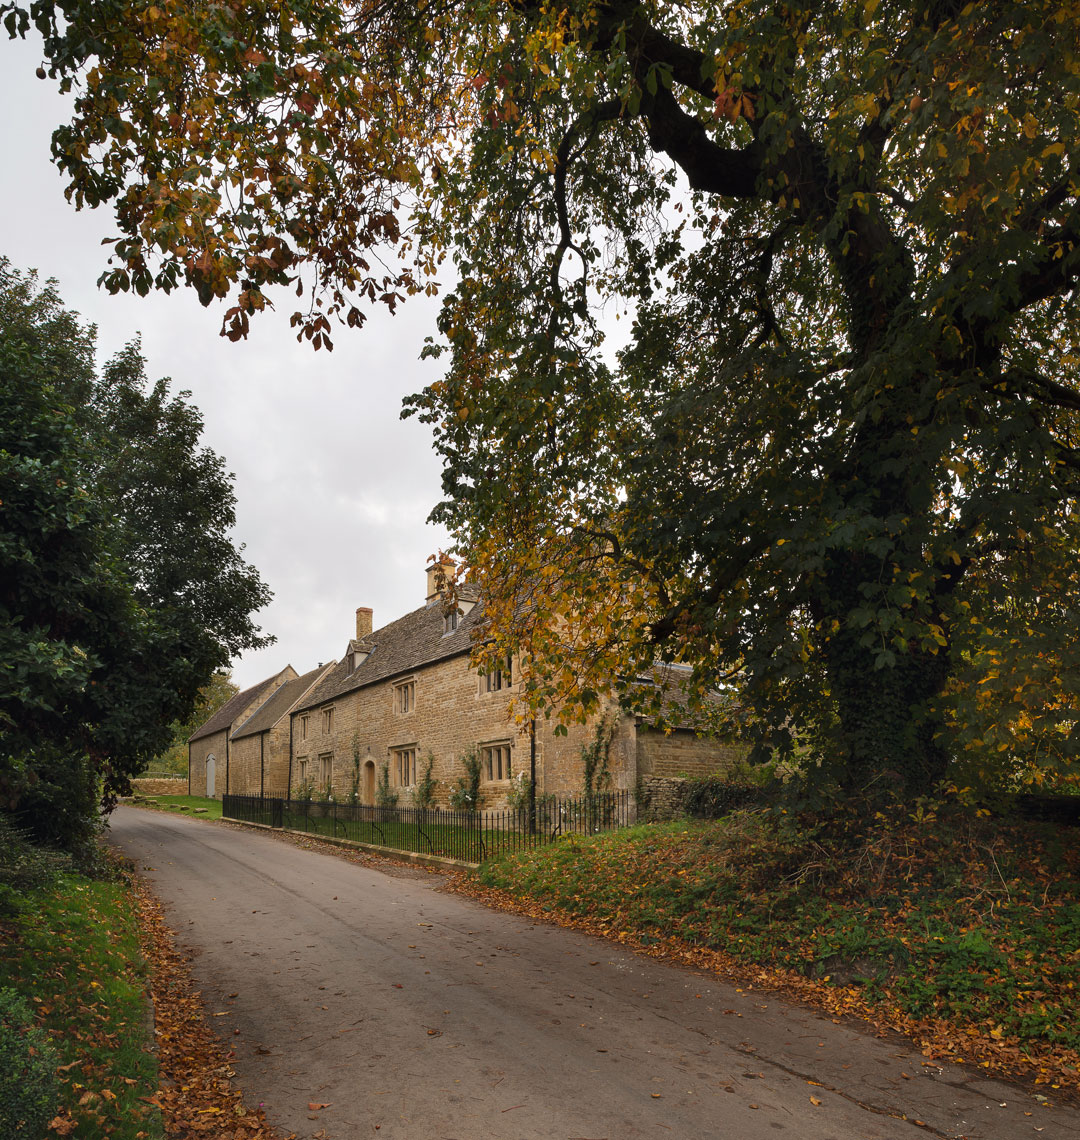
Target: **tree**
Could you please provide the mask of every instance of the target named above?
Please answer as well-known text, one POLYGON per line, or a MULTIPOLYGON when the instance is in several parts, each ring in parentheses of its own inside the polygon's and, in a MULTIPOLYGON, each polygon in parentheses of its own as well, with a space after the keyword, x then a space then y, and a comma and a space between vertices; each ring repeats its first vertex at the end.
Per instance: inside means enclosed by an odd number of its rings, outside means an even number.
MULTIPOLYGON (((658 656, 692 665, 696 692, 736 679, 770 747, 812 742, 821 780, 853 793, 886 786, 925 791, 982 735, 956 729, 986 707, 975 697, 996 652, 1022 666, 1034 614, 1047 666, 1019 673, 1067 680, 1079 665, 1065 632, 1076 611, 1078 432, 1077 328, 1080 11, 1050 0, 964 5, 948 0, 799 3, 534 3, 529 0, 208 5, 178 0, 153 4, 36 3, 50 73, 68 85, 82 77, 74 121, 53 138, 77 205, 115 201, 120 234, 104 282, 109 290, 193 285, 203 298, 231 296, 225 331, 238 338, 277 284, 309 288, 310 306, 292 320, 317 347, 327 343, 333 317, 359 324, 357 297, 389 303, 432 282, 446 250, 456 273, 430 353, 447 355, 448 371, 410 404, 435 427, 447 499, 437 510, 487 589, 491 659, 524 650, 525 714, 556 701, 568 717, 588 710, 611 678, 624 687, 658 656)), ((1015 674, 1053 738, 1056 763, 1074 763, 1080 744, 1075 683, 1029 686, 1015 674)), ((7 4, 12 34, 30 27, 26 12, 7 4)))
POLYGON ((267 644, 250 617, 269 597, 265 586, 227 541, 235 498, 219 458, 198 446, 201 420, 181 398, 169 399, 166 381, 144 393, 141 357, 130 347, 96 376, 93 364, 93 333, 62 308, 53 284, 39 290, 34 274, 23 276, 0 259, 0 643, 0 789, 9 808, 41 838, 63 845, 75 845, 92 831, 101 798, 107 805, 170 739, 170 724, 189 715, 202 687, 239 649, 267 644))
POLYGON ((151 770, 187 775, 189 761, 188 738, 216 712, 239 692, 228 670, 216 670, 207 683, 200 689, 197 701, 190 715, 183 722, 177 721, 171 727, 171 740, 167 750, 159 754, 152 763, 151 770))

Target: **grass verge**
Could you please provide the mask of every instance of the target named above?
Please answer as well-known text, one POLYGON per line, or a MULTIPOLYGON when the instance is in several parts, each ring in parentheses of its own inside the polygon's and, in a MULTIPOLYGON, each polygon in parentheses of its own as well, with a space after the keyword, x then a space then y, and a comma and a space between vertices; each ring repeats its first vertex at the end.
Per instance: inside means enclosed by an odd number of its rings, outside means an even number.
POLYGON ((92 880, 67 872, 48 885, 24 894, 19 912, 0 923, 0 987, 11 987, 25 998, 58 1052, 61 1102, 49 1135, 75 1135, 81 1140, 155 1140, 163 1135, 157 1107, 151 1101, 158 1085, 157 1057, 151 1050, 150 1025, 147 1016, 146 973, 139 947, 137 925, 129 897, 123 882, 92 880))
POLYGON ((556 914, 562 921, 645 949, 793 993, 833 1012, 856 1014, 914 1037, 929 1056, 948 1056, 1006 1074, 1023 1074, 1053 1088, 1080 1088, 1080 1023, 1075 1016, 1080 975, 1080 848, 1075 830, 1035 823, 990 821, 960 814, 883 819, 857 839, 761 812, 741 812, 720 821, 641 826, 501 859, 482 866, 464 890, 556 914))
POLYGON ((203 818, 220 819, 222 810, 221 800, 212 798, 184 795, 159 795, 137 801, 139 806, 193 814, 197 809, 201 809, 198 814, 203 818))

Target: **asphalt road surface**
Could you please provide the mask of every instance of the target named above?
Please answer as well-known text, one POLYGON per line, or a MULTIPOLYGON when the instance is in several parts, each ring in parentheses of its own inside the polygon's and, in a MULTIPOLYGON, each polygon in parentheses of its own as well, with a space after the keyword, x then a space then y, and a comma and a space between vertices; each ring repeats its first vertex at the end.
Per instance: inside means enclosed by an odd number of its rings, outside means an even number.
POLYGON ((602 940, 496 911, 439 890, 440 877, 408 866, 354 863, 294 846, 270 835, 122 806, 112 816, 112 837, 153 885, 181 947, 188 949, 215 1028, 235 1048, 237 1080, 249 1103, 262 1102, 273 1124, 306 1140, 629 1140, 641 1137, 741 1140, 922 1140, 926 1135, 975 1140, 1080 1139, 1080 1110, 1043 1104, 1019 1089, 959 1066, 937 1067, 895 1038, 879 1039, 867 1027, 833 1021, 805 1009, 634 954, 602 940))

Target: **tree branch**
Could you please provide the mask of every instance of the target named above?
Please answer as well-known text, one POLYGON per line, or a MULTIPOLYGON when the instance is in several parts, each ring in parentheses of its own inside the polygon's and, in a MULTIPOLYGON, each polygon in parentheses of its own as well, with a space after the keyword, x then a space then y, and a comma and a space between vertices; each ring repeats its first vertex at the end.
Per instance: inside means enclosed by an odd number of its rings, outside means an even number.
POLYGON ((559 274, 562 260, 567 250, 574 250, 581 257, 583 266, 587 266, 586 260, 580 248, 574 243, 569 218, 566 196, 566 179, 571 157, 571 150, 576 140, 587 132, 591 134, 601 122, 617 120, 622 114, 622 104, 620 100, 612 99, 601 103, 576 119, 567 130, 557 150, 554 174, 555 202, 560 233, 560 240, 554 253, 550 278, 551 287, 556 296, 560 296, 559 274))
POLYGON ((701 122, 683 109, 669 90, 661 85, 654 96, 642 98, 642 111, 648 123, 650 143, 655 150, 667 153, 686 174, 691 188, 728 197, 747 199, 756 196, 760 162, 754 146, 739 150, 722 147, 711 138, 701 122))

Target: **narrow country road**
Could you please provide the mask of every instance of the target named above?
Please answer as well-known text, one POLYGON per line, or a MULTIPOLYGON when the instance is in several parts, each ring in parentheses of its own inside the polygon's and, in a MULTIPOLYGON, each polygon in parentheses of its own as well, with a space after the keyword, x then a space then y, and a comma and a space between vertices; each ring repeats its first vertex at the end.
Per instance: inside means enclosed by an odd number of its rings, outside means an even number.
POLYGON ((274 1125, 301 1138, 407 1140, 629 1140, 640 1137, 823 1140, 917 1140, 929 1136, 986 1140, 1080 1139, 1080 1113, 1068 1107, 1047 1107, 1019 1090, 953 1065, 940 1070, 908 1047, 752 991, 740 992, 705 976, 640 957, 608 942, 494 911, 439 890, 440 878, 407 866, 363 866, 297 847, 268 835, 122 806, 112 816, 112 838, 152 883, 182 948, 188 948, 215 1028, 235 1046, 237 1079, 249 1103, 263 1102, 274 1125))

